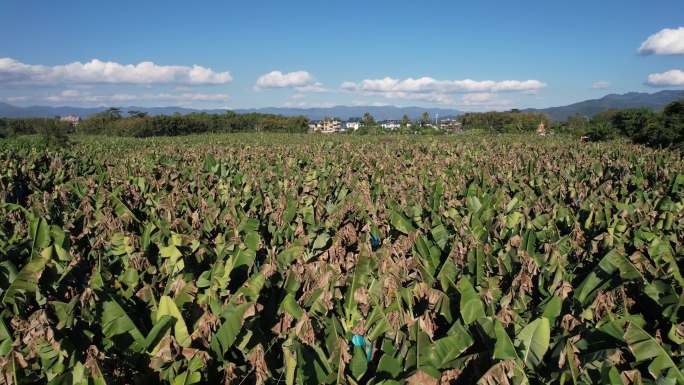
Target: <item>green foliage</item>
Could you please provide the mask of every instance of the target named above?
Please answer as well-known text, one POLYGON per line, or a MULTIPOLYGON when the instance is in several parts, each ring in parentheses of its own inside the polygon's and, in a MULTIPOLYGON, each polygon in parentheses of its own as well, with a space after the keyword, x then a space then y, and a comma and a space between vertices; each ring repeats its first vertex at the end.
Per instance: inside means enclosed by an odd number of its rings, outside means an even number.
POLYGON ((72 125, 68 122, 61 121, 57 118, 25 118, 23 119, 0 119, 0 137, 8 137, 16 135, 39 135, 42 145, 47 147, 56 148, 68 146, 70 143, 68 135, 73 129, 72 125))
POLYGON ((600 141, 612 139, 619 135, 630 138, 635 143, 643 144, 653 147, 681 147, 684 143, 684 101, 675 101, 666 106, 660 114, 647 109, 609 110, 596 115, 584 131, 591 141, 600 141))
POLYGON ((363 126, 369 127, 377 125, 376 124, 374 117, 369 112, 365 112, 363 116, 362 121, 363 126))
POLYGON ((306 132, 308 128, 308 120, 304 117, 287 117, 275 115, 253 113, 245 114, 237 114, 228 110, 222 114, 194 113, 183 115, 178 114, 170 116, 151 116, 135 111, 130 111, 128 117, 122 117, 120 112, 105 111, 94 115, 82 121, 78 126, 78 133, 144 137, 155 136, 170 136, 214 132, 212 133, 249 131, 256 132, 306 132))
POLYGON ((666 106, 662 113, 644 123, 640 130, 637 131, 632 135, 634 142, 641 143, 654 147, 680 146, 684 145, 684 106, 684 101, 673 102, 666 106))
MULTIPOLYGON (((0 145, 0 383, 102 384, 106 383, 361 384, 682 384, 684 329, 684 280, 681 269, 684 252, 684 161, 677 150, 656 150, 619 141, 586 144, 559 137, 481 133, 457 136, 334 136, 265 134, 197 135, 175 138, 84 137, 68 148, 38 149, 39 138, 9 139, 0 145)), ((131 119, 111 110, 111 120, 148 119, 133 112, 131 119)), ((673 120, 682 110, 674 105, 666 114, 673 120)))
POLYGON ((56 119, 46 119, 36 126, 36 133, 39 135, 44 146, 51 148, 57 148, 68 147, 71 143, 67 131, 71 129, 71 125, 66 122, 62 122, 56 119))
POLYGON ((429 123, 430 125, 431 119, 429 113, 426 111, 421 114, 420 123, 421 126, 427 126, 429 123))
POLYGON ((459 118, 465 130, 484 130, 502 133, 507 132, 517 132, 532 131, 536 130, 542 121, 547 127, 549 124, 549 119, 545 114, 530 112, 522 112, 513 110, 508 112, 494 112, 472 113, 466 113, 459 118))
POLYGON ((603 122, 596 122, 598 123, 593 123, 589 126, 589 130, 585 134, 589 141, 597 142, 598 141, 604 141, 613 139, 617 138, 618 134, 615 128, 611 124, 603 122))
POLYGON ((409 119, 408 115, 404 114, 401 120, 401 127, 404 129, 408 127, 411 123, 410 119, 409 119))
POLYGON ((2 139, 10 136, 9 126, 7 120, 3 118, 0 118, 0 139, 2 139))
POLYGON ((565 122, 560 126, 561 131, 567 132, 579 135, 583 135, 587 130, 590 123, 590 119, 584 116, 580 115, 575 115, 569 117, 566 122, 565 122))

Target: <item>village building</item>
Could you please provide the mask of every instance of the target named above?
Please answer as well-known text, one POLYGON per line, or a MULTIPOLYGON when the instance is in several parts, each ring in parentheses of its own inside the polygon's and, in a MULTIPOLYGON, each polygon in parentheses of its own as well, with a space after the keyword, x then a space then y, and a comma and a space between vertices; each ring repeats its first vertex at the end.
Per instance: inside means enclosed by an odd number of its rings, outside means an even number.
POLYGON ((361 125, 361 123, 356 121, 349 121, 344 123, 347 130, 351 130, 355 131, 359 129, 361 125))
POLYGON ((381 123, 381 127, 384 129, 393 130, 398 129, 402 126, 401 125, 399 122, 393 121, 385 121, 381 123))
POLYGON ((463 131, 463 126, 461 122, 456 119, 442 119, 439 123, 439 128, 442 130, 449 132, 459 132, 463 131))
POLYGON ((67 122, 74 126, 78 125, 80 123, 81 119, 79 116, 73 115, 68 115, 66 116, 61 116, 59 119, 60 121, 67 122))
POLYGON ((334 119, 325 119, 316 122, 312 122, 309 126, 309 131, 311 132, 330 133, 343 132, 346 130, 342 126, 341 121, 334 119))

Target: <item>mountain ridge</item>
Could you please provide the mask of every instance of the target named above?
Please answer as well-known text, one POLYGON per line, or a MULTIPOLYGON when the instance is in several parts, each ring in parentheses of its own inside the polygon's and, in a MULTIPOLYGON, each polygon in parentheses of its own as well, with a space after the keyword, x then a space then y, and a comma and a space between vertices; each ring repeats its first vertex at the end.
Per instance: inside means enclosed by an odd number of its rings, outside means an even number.
POLYGON ((410 119, 418 119, 424 112, 428 112, 433 119, 437 114, 441 117, 455 117, 464 113, 455 109, 451 109, 435 107, 422 107, 412 106, 406 107, 388 106, 347 106, 341 105, 332 107, 293 108, 281 107, 273 107, 249 109, 237 109, 236 112, 241 113, 248 113, 252 112, 263 113, 277 114, 289 116, 303 115, 315 120, 319 120, 327 117, 332 118, 338 118, 345 120, 352 118, 360 118, 367 112, 374 116, 374 120, 400 120, 405 113, 410 119))
POLYGON ((590 117, 598 113, 613 109, 647 108, 656 111, 661 109, 671 102, 684 98, 684 90, 664 90, 655 93, 635 92, 630 92, 623 94, 609 94, 597 99, 591 99, 563 106, 553 107, 538 109, 529 108, 522 111, 531 112, 541 112, 547 114, 552 120, 563 121, 572 116, 578 114, 584 116, 590 117))
MULTIPOLYGON (((346 120, 352 118, 361 118, 365 112, 371 113, 376 120, 400 120, 405 113, 411 119, 418 119, 424 112, 428 112, 433 119, 437 114, 441 117, 454 117, 464 113, 456 109, 433 107, 422 107, 412 106, 406 107, 388 106, 347 106, 341 105, 330 107, 296 108, 290 107, 275 107, 236 109, 231 110, 238 113, 265 113, 289 116, 302 115, 314 120, 319 120, 329 116, 346 120)), ((638 108, 648 108, 654 110, 659 110, 669 103, 684 97, 684 90, 664 90, 655 93, 635 92, 630 92, 623 94, 608 94, 601 98, 586 100, 562 106, 543 108, 528 108, 521 111, 546 113, 552 120, 561 121, 577 114, 591 117, 596 114, 611 109, 638 108)), ((107 107, 34 106, 20 107, 0 102, 0 117, 17 118, 75 115, 86 117, 109 108, 107 107)), ((142 111, 152 115, 171 115, 177 113, 185 114, 194 112, 223 113, 227 109, 197 109, 171 106, 167 107, 145 107, 129 106, 120 108, 125 112, 131 110, 142 111)))
MULTIPOLYGON (((333 107, 297 108, 281 107, 273 107, 242 109, 231 109, 237 113, 264 113, 291 116, 303 115, 314 120, 319 120, 329 116, 346 120, 355 117, 361 118, 365 112, 370 112, 376 120, 400 120, 405 113, 412 119, 418 119, 423 112, 427 112, 433 117, 437 114, 442 117, 462 115, 460 110, 431 107, 419 107, 415 106, 409 107, 385 106, 335 106, 333 107)), ((32 106, 20 107, 0 102, 0 117, 15 118, 62 116, 69 115, 77 115, 81 117, 86 117, 105 110, 109 107, 32 106)), ((145 112, 151 115, 171 115, 177 113, 185 114, 194 112, 223 113, 228 109, 197 109, 171 106, 167 107, 149 107, 127 106, 119 108, 124 112, 132 110, 145 112)))

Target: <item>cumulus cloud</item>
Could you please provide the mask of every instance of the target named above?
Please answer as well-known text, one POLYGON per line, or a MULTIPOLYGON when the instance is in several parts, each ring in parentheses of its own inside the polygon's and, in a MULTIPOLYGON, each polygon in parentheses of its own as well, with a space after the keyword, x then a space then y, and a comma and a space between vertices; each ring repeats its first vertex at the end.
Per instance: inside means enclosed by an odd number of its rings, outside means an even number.
POLYGON ((471 79, 459 80, 437 80, 430 77, 422 77, 417 79, 411 78, 401 80, 388 77, 381 79, 367 79, 358 83, 350 82, 345 82, 341 85, 343 89, 354 91, 377 92, 400 92, 423 93, 431 92, 446 93, 521 91, 538 90, 546 87, 546 84, 537 80, 530 80, 520 81, 516 80, 494 81, 489 80, 481 81, 476 81, 471 79))
POLYGON ((451 95, 434 92, 414 92, 394 91, 392 92, 363 92, 364 95, 379 95, 384 97, 388 99, 399 99, 419 101, 432 102, 442 104, 454 104, 454 100, 451 95))
POLYGON ((454 104, 451 94, 462 93, 477 93, 481 94, 503 92, 512 92, 535 93, 548 86, 539 80, 512 80, 496 81, 490 80, 478 81, 470 79, 460 80, 439 80, 429 77, 398 79, 387 77, 380 79, 366 79, 359 82, 343 82, 341 88, 346 91, 359 93, 365 95, 379 95, 390 99, 399 98, 434 102, 444 104, 454 104))
POLYGON ((475 110, 494 109, 498 110, 503 109, 510 109, 513 105, 513 101, 506 99, 500 99, 499 94, 493 93, 470 93, 463 95, 459 104, 463 108, 470 110, 475 110))
POLYGON ((135 95, 123 93, 119 93, 108 95, 75 94, 73 94, 67 91, 64 91, 59 94, 45 97, 45 100, 52 103, 76 102, 79 103, 94 103, 117 102, 122 102, 138 100, 139 95, 135 95))
POLYGON ((176 94, 170 93, 158 93, 136 94, 121 93, 107 94, 92 94, 87 92, 83 93, 76 90, 64 90, 58 94, 46 96, 43 100, 52 103, 73 103, 82 104, 105 103, 114 103, 138 101, 153 102, 167 102, 191 104, 195 102, 226 102, 229 97, 227 94, 185 93, 180 93, 176 94))
POLYGON ((313 83, 313 77, 306 71, 297 71, 286 73, 276 70, 263 75, 258 78, 256 83, 256 87, 261 89, 278 88, 302 87, 313 83))
POLYGON ((95 59, 85 63, 77 62, 62 65, 50 66, 23 63, 11 58, 0 58, 0 84, 26 84, 49 85, 65 83, 70 84, 166 84, 199 85, 225 84, 233 80, 230 72, 216 72, 211 69, 197 65, 189 66, 171 66, 159 65, 152 62, 143 62, 136 64, 123 64, 95 59))
POLYGON ((62 97, 63 96, 70 97, 75 97, 80 95, 81 93, 80 91, 76 90, 65 90, 61 92, 62 97))
POLYGON ((256 82, 255 86, 256 90, 286 88, 292 88, 302 93, 317 92, 326 92, 327 90, 322 83, 315 81, 314 77, 307 71, 296 71, 285 73, 275 70, 259 77, 256 82))
POLYGON ((488 103, 490 103, 497 98, 497 94, 491 93, 474 93, 470 94, 466 94, 461 99, 464 104, 471 105, 478 105, 488 103))
POLYGON ((647 79, 646 84, 650 86, 657 87, 684 86, 684 71, 678 69, 674 69, 662 73, 658 73, 650 74, 647 79))
POLYGON ((288 108, 329 108, 337 106, 338 104, 334 102, 310 102, 302 101, 296 102, 290 101, 283 104, 282 106, 288 108))
POLYGON ((319 82, 314 82, 314 83, 298 87, 294 87, 296 91, 302 93, 319 93, 328 92, 329 90, 323 86, 323 84, 319 82))
POLYGON ((610 87, 610 83, 606 81, 596 81, 592 83, 592 88, 595 89, 606 89, 610 87))
POLYGON ((351 102, 352 107, 353 106, 369 106, 380 107, 391 106, 391 104, 390 103, 382 102, 372 102, 361 100, 355 100, 351 102))
POLYGON ((228 94, 216 94, 194 93, 185 93, 180 95, 170 95, 171 98, 175 98, 178 100, 207 101, 226 101, 230 98, 228 94))
POLYGON ((5 101, 10 103, 23 102, 29 100, 29 97, 27 96, 10 96, 4 98, 5 101))
POLYGON ((638 51, 641 55, 649 55, 653 54, 658 55, 680 55, 684 54, 684 27, 680 27, 675 29, 666 28, 652 35, 642 43, 638 51))

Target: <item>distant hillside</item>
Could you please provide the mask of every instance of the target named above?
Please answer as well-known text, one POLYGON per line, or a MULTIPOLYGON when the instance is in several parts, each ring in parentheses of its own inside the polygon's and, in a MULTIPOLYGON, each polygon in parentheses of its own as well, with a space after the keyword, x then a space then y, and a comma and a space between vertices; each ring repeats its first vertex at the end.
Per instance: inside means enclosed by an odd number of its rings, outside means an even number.
MULTIPOLYGON (((344 120, 355 117, 362 117, 365 112, 370 112, 376 120, 400 120, 405 113, 412 119, 417 119, 426 111, 434 118, 438 113, 440 117, 454 116, 461 115, 460 111, 450 109, 413 107, 377 106, 338 106, 327 108, 282 108, 276 107, 253 109, 235 109, 236 113, 249 113, 253 112, 273 114, 288 116, 297 116, 302 115, 314 120, 318 120, 328 117, 336 117, 344 120)), ((71 115, 77 115, 81 117, 87 117, 98 112, 104 111, 108 107, 97 107, 91 108, 60 106, 60 107, 39 106, 19 107, 4 103, 0 103, 0 116, 16 118, 31 117, 47 117, 71 115)), ((150 108, 131 106, 120 108, 124 112, 131 110, 142 111, 152 115, 171 115, 177 113, 184 114, 196 112, 221 113, 225 111, 221 109, 203 110, 178 107, 158 107, 150 108)))
MULTIPOLYGON (((87 117, 94 114, 108 109, 108 107, 78 107, 60 106, 56 107, 44 106, 39 106, 19 107, 4 103, 0 103, 0 117, 20 118, 31 117, 47 117, 71 115, 76 115, 82 117, 87 117)), ((226 111, 222 109, 208 110, 200 110, 178 107, 154 107, 150 108, 133 106, 121 107, 122 112, 133 110, 146 112, 150 115, 171 115, 177 113, 184 114, 194 112, 202 112, 221 113, 226 111)))
POLYGON ((276 114, 287 116, 292 116, 303 115, 314 120, 318 120, 328 117, 333 117, 345 120, 356 117, 361 118, 365 112, 369 112, 377 120, 400 120, 405 114, 411 119, 418 119, 424 112, 428 112, 433 119, 437 114, 440 117, 454 117, 463 113, 457 110, 452 109, 421 107, 372 106, 336 106, 327 108, 279 108, 239 109, 234 111, 241 113, 245 113, 254 112, 276 114))
MULTIPOLYGON (((371 113, 376 120, 400 120, 405 113, 411 119, 418 119, 424 112, 428 112, 432 118, 438 115, 443 118, 461 115, 461 111, 453 109, 422 107, 370 106, 337 106, 326 108, 298 108, 274 107, 251 109, 235 109, 236 113, 250 113, 255 112, 291 116, 303 115, 313 120, 319 120, 328 117, 335 117, 345 120, 356 117, 361 118, 365 112, 371 113)), ((562 121, 573 115, 578 114, 590 117, 600 112, 611 109, 644 108, 659 110, 669 103, 684 97, 684 90, 665 90, 653 94, 632 92, 624 94, 610 94, 598 99, 588 100, 565 106, 536 109, 525 109, 524 111, 542 112, 548 114, 553 120, 562 121)), ((72 115, 85 117, 107 109, 107 107, 84 108, 80 107, 55 107, 41 106, 19 107, 4 103, 0 103, 0 117, 46 117, 72 115)), ((202 110, 178 107, 158 107, 150 108, 130 106, 120 108, 125 112, 131 110, 143 111, 151 115, 171 115, 176 113, 185 114, 195 112, 222 113, 224 109, 202 110)))
POLYGON ((671 102, 679 99, 684 98, 684 91, 680 90, 666 90, 651 94, 645 93, 632 92, 624 94, 610 94, 598 99, 588 100, 565 106, 547 108, 543 109, 526 109, 525 111, 543 112, 549 115, 553 120, 560 121, 564 121, 569 117, 577 114, 590 117, 601 112, 612 109, 643 108, 648 108, 656 111, 661 109, 671 102))

